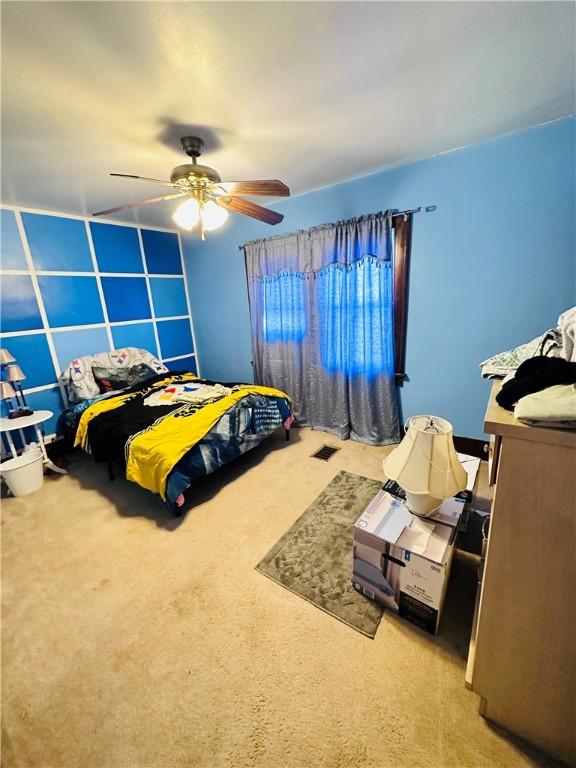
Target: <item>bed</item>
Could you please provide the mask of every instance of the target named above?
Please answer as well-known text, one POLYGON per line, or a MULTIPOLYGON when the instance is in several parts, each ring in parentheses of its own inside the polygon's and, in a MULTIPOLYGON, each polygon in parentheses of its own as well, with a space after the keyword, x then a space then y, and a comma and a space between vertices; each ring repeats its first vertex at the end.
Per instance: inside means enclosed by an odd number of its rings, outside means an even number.
POLYGON ((65 431, 72 442, 94 457, 95 461, 107 463, 113 478, 112 467, 121 467, 128 479, 161 496, 168 508, 178 515, 184 502, 184 494, 195 478, 212 472, 255 447, 281 427, 285 428, 287 439, 293 419, 289 395, 279 390, 251 384, 217 382, 200 378, 190 371, 170 371, 148 351, 135 348, 126 348, 79 358, 70 363, 62 377, 71 406, 63 414, 65 431))

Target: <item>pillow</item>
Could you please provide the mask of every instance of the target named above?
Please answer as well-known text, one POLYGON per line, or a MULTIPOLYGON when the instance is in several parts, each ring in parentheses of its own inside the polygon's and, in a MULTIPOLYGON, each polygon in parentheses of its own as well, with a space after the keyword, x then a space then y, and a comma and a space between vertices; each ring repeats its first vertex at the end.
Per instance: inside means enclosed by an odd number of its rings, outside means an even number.
POLYGON ((140 383, 157 374, 147 365, 142 363, 128 368, 107 368, 96 366, 92 366, 92 373, 101 393, 124 389, 140 383))
POLYGON ((120 349, 89 355, 74 359, 67 367, 62 374, 61 379, 69 403, 74 403, 101 395, 101 391, 93 376, 92 367, 98 367, 118 369, 125 369, 143 363, 150 367, 155 374, 168 372, 168 368, 149 352, 140 348, 126 347, 120 349))

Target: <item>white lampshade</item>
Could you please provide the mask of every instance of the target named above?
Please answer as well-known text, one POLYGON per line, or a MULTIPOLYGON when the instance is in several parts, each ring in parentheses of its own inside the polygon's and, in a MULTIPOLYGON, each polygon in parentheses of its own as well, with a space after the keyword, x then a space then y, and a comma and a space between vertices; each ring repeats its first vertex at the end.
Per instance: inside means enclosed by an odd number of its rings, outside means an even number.
POLYGON ((467 473, 459 462, 453 441, 453 427, 447 420, 434 416, 425 415, 412 417, 409 421, 406 434, 399 446, 383 461, 383 469, 387 476, 398 483, 406 492, 406 503, 411 512, 423 516, 428 516, 434 512, 444 500, 465 489, 467 484, 467 473))
POLYGON ((7 368, 7 380, 11 382, 18 382, 23 381, 27 378, 19 365, 15 364, 10 364, 7 368))
POLYGON ((200 206, 198 201, 194 198, 189 198, 179 205, 172 217, 175 222, 184 229, 189 231, 193 229, 199 221, 200 215, 200 206))
POLYGON ((3 365, 15 362, 15 359, 8 350, 4 349, 0 349, 0 364, 3 365))
POLYGON ((0 383, 0 399, 6 399, 15 397, 16 393, 14 389, 11 384, 7 381, 2 380, 0 383))
POLYGON ((228 212, 218 204, 210 200, 209 199, 202 208, 200 213, 205 231, 212 231, 218 228, 224 224, 228 218, 228 212))

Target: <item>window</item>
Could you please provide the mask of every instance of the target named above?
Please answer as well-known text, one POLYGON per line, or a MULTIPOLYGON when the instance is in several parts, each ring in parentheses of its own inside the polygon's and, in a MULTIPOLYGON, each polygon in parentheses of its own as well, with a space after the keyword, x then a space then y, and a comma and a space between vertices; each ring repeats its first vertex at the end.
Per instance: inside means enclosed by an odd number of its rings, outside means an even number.
POLYGON ((393 372, 392 268, 390 262, 384 262, 370 256, 365 256, 347 268, 336 264, 320 270, 316 279, 318 302, 320 338, 320 357, 323 367, 330 373, 340 372, 353 376, 362 375, 369 378, 380 374, 393 372))
POLYGON ((262 339, 268 343, 283 342, 301 342, 306 333, 306 313, 304 297, 304 282, 308 277, 292 272, 282 272, 273 278, 265 279, 260 283, 262 315, 262 339))

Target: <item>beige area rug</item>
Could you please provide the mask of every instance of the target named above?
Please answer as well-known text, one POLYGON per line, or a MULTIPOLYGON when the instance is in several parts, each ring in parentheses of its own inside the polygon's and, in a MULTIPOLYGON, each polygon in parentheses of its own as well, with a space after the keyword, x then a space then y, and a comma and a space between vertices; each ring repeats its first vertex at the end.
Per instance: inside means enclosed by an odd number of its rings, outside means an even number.
POLYGON ((432 637, 387 611, 372 641, 261 575, 254 567, 341 470, 382 481, 383 449, 329 438, 342 449, 327 463, 309 457, 328 439, 325 433, 301 429, 286 444, 282 432, 227 467, 194 485, 187 516, 174 522, 158 498, 125 481, 108 482, 106 466, 95 466, 89 457, 74 453, 67 476, 50 476, 37 494, 2 502, 2 768, 404 768, 532 768, 539 764, 533 753, 493 728, 478 714, 479 698, 463 685, 477 575, 477 557, 456 553, 439 636, 432 637))
POLYGON ((258 565, 257 570, 324 611, 369 637, 374 637, 384 609, 357 592, 352 585, 353 526, 368 504, 382 487, 382 481, 367 478, 341 470, 336 476, 258 565))

